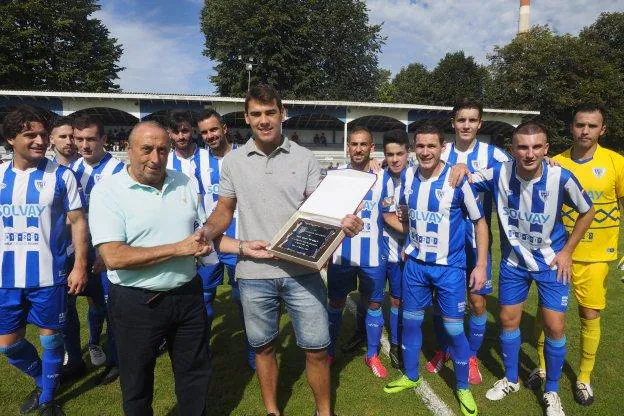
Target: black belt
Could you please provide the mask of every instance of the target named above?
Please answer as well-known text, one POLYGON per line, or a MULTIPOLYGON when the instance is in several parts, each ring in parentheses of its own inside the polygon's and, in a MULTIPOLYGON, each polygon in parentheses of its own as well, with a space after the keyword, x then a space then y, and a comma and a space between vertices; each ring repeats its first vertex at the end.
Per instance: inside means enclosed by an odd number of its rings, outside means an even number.
POLYGON ((188 282, 178 287, 169 290, 159 291, 151 290, 139 287, 125 286, 111 283, 111 285, 127 290, 139 292, 146 294, 148 296, 145 302, 148 305, 152 305, 165 296, 172 295, 178 295, 195 294, 201 292, 201 281, 198 275, 196 276, 188 282))

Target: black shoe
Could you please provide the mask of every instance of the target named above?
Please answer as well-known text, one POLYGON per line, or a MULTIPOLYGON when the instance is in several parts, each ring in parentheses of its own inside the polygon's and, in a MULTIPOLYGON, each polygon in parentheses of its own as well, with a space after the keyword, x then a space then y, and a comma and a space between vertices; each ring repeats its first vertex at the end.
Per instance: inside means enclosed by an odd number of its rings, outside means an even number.
POLYGON ((104 371, 103 376, 100 382, 100 385, 107 385, 113 383, 119 376, 119 371, 117 366, 107 366, 104 371))
POLYGON ((75 364, 69 365, 64 365, 61 370, 61 376, 60 380, 61 384, 84 377, 87 373, 86 364, 82 359, 80 362, 75 364))
POLYGON ((26 414, 34 411, 39 408, 39 399, 41 394, 41 390, 39 388, 35 388, 26 398, 20 408, 20 414, 26 414))
POLYGON ((350 340, 343 345, 341 349, 343 353, 350 353, 359 350, 365 344, 366 338, 365 333, 361 331, 356 331, 350 340))
POLYGON ((42 416, 65 416, 65 414, 62 410, 60 405, 56 403, 52 402, 47 403, 43 404, 39 407, 39 415, 42 416))
POLYGON ((389 355, 391 362, 392 367, 396 369, 402 369, 403 367, 402 357, 401 350, 398 345, 392 344, 391 344, 390 348, 389 355))

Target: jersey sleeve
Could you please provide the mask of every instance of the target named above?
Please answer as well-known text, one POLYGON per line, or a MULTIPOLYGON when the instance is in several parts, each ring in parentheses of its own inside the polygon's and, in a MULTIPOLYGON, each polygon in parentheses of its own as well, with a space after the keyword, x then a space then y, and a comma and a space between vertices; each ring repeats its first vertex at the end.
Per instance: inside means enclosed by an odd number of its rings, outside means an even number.
POLYGON ((493 152, 492 156, 495 161, 498 162, 507 162, 511 160, 511 158, 509 154, 503 150, 498 147, 494 146, 493 147, 493 152))
POLYGON ((86 208, 86 200, 82 189, 73 171, 69 169, 64 169, 61 178, 62 178, 61 183, 63 187, 64 201, 64 208, 65 212, 83 208, 86 208))
POLYGON ((471 174, 472 188, 477 192, 482 192, 493 193, 493 187, 494 169, 492 166, 491 168, 475 172, 471 174))
POLYGON ((564 170, 567 174, 564 180, 564 188, 565 192, 564 199, 565 204, 573 208, 580 213, 584 213, 590 210, 592 206, 592 203, 590 198, 584 190, 574 175, 570 172, 564 170))
POLYGON ((382 188, 380 200, 380 211, 383 213, 396 212, 395 199, 395 188, 393 179, 390 175, 386 173, 383 178, 384 182, 382 188))
POLYGON ((476 221, 483 217, 484 215, 483 209, 477 193, 466 179, 464 179, 459 189, 460 196, 462 207, 464 211, 468 217, 471 221, 476 221))
POLYGON ((232 162, 232 157, 228 158, 224 158, 220 174, 219 185, 219 196, 230 198, 236 198, 236 193, 231 172, 230 165, 232 162))
POLYGON ((624 198, 624 157, 617 155, 614 159, 614 164, 616 175, 615 174, 616 180, 615 187, 617 200, 624 198))
POLYGON ((306 185, 306 189, 305 191, 306 195, 310 195, 317 188, 321 181, 321 177, 320 166, 316 158, 312 156, 309 159, 307 180, 306 185))
POLYGON ((108 186, 103 186, 101 182, 98 186, 94 187, 91 193, 89 205, 90 218, 97 218, 97 221, 89 221, 89 227, 92 238, 92 243, 95 247, 100 244, 115 241, 126 242, 127 240, 124 215, 117 201, 109 191, 108 186))

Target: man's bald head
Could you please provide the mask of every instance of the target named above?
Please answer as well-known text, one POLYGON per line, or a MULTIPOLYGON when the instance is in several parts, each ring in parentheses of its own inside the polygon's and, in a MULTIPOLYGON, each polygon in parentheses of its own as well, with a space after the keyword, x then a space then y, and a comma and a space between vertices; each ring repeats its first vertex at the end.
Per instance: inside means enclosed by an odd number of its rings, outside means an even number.
POLYGON ((136 137, 147 131, 153 134, 158 134, 159 130, 163 134, 168 138, 168 133, 163 125, 156 121, 151 120, 149 121, 143 121, 136 124, 133 128, 129 136, 129 146, 132 146, 133 142, 136 141, 136 137))
POLYGON ((170 142, 168 132, 158 122, 152 121, 139 122, 133 129, 129 137, 128 157, 130 162, 129 171, 131 175, 137 182, 157 188, 161 189, 165 179, 168 154, 170 149, 170 142))

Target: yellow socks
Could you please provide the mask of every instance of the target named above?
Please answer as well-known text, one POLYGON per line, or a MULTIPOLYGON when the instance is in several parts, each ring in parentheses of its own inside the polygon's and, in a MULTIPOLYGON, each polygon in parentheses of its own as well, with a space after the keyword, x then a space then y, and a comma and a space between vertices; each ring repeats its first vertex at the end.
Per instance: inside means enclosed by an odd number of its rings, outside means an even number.
POLYGON ((536 334, 536 350, 538 357, 538 367, 543 370, 547 369, 546 368, 544 353, 544 347, 545 337, 541 315, 538 310, 536 318, 535 326, 536 334))
POLYGON ((590 376, 594 366, 596 353, 599 345, 601 332, 600 325, 600 316, 596 319, 589 320, 582 318, 580 319, 581 325, 581 344, 580 369, 578 377, 578 381, 589 384, 590 382, 590 376))

